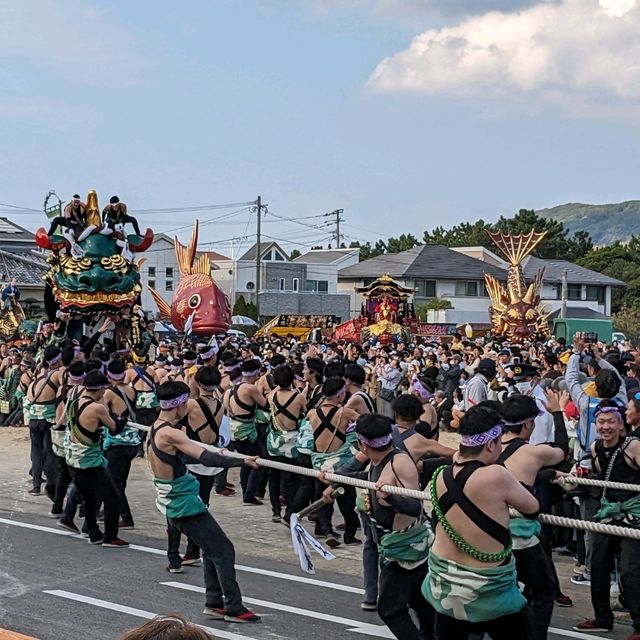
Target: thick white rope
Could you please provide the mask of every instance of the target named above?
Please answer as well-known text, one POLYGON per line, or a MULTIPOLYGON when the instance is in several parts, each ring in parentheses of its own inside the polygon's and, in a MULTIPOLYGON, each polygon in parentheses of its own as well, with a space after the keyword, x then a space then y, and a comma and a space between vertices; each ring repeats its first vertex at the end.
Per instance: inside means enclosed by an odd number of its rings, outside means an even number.
MULTIPOLYGON (((539 514, 538 519, 541 523, 568 528, 579 529, 587 531, 636 539, 640 539, 640 530, 619 526, 568 518, 546 514, 539 514)), ((282 463, 265 459, 259 458, 255 461, 259 466, 316 478, 322 475, 319 471, 291 464, 282 463)), ((367 489, 376 489, 375 483, 332 473, 324 473, 326 481, 367 489)), ((429 494, 422 491, 408 489, 391 485, 384 485, 379 490, 386 493, 415 498, 431 503, 429 494)), ((223 452, 224 456, 236 459, 244 459, 248 456, 195 441, 192 441, 203 449, 218 453, 223 452)), ((150 432, 150 427, 129 421, 128 425, 146 432, 150 432)), ((513 517, 523 517, 517 511, 511 510, 509 514, 513 517)), ((621 484, 625 483, 607 483, 611 484, 621 484)))
POLYGON ((597 487, 619 490, 640 492, 640 484, 625 483, 601 480, 570 475, 562 475, 557 477, 554 481, 556 483, 566 487, 570 485, 579 485, 597 487))

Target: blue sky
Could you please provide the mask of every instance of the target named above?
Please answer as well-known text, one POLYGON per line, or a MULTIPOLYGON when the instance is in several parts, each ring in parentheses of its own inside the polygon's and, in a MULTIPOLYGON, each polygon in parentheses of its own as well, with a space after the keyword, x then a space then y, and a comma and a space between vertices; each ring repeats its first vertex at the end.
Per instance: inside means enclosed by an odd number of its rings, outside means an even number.
MULTIPOLYGON (((640 23, 640 9, 634 0, 191 0, 180 4, 165 1, 0 0, 0 203, 39 208, 47 191, 54 187, 63 198, 96 187, 103 201, 115 192, 134 209, 245 202, 261 194, 272 213, 291 218, 311 216, 343 207, 347 239, 371 240, 460 222, 570 202, 612 202, 638 198, 636 186, 640 146, 637 110, 640 93, 637 34, 640 23)), ((246 210, 225 221, 207 226, 203 236, 214 249, 229 253, 227 238, 250 236, 254 222, 246 210)), ((264 233, 296 243, 299 249, 326 239, 330 230, 309 229, 266 216, 264 233)), ((193 214, 144 216, 144 223, 166 233, 190 222, 193 214)), ((40 215, 15 216, 31 229, 40 225, 40 215)), ((224 210, 199 213, 203 220, 224 214, 224 210)))

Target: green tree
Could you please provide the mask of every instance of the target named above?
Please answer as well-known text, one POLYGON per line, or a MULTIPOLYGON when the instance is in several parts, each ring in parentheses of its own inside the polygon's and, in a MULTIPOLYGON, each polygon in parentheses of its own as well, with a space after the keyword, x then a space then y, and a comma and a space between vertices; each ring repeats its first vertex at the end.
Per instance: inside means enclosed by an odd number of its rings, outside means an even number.
POLYGON ((427 302, 417 306, 416 311, 418 317, 422 322, 427 320, 428 311, 433 310, 435 311, 453 309, 454 307, 451 302, 451 301, 445 298, 436 298, 430 298, 427 302))
POLYGON ((411 234, 403 234, 397 238, 389 238, 386 243, 386 253, 391 253, 393 254, 408 250, 420 244, 417 238, 411 234))
POLYGON ((247 304, 245 299, 243 295, 239 295, 234 304, 232 313, 234 315, 247 316, 247 304))
POLYGON ((293 249, 290 254, 289 258, 293 261, 296 258, 301 256, 302 255, 300 251, 296 249, 293 249))
POLYGON ((629 340, 636 341, 640 338, 640 307, 637 306, 631 307, 624 305, 618 312, 613 314, 612 317, 615 329, 624 333, 629 340))
POLYGON ((257 321, 258 319, 258 311, 255 304, 253 302, 249 302, 246 306, 246 313, 245 315, 257 321))
POLYGON ((626 286, 613 288, 612 297, 612 313, 620 312, 623 307, 635 308, 640 300, 640 238, 632 236, 628 244, 623 246, 620 241, 608 246, 594 249, 588 254, 577 261, 582 266, 625 282, 626 286))

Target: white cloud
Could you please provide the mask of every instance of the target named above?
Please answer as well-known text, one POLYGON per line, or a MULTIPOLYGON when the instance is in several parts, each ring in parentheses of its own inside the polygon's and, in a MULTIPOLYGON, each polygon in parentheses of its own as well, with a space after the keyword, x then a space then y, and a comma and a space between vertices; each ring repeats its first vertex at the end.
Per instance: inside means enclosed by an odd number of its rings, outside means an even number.
POLYGON ((640 0, 563 0, 556 4, 544 2, 530 8, 510 13, 494 11, 466 19, 457 25, 429 30, 414 38, 409 48, 380 62, 369 79, 368 88, 383 92, 404 91, 498 97, 518 95, 582 105, 616 103, 623 105, 640 100, 640 0))
POLYGON ((148 67, 148 61, 141 52, 142 45, 128 27, 115 20, 110 11, 85 0, 0 0, 0 59, 19 69, 16 65, 26 65, 41 69, 67 80, 73 80, 77 85, 96 84, 120 85, 139 82, 142 74, 148 67))

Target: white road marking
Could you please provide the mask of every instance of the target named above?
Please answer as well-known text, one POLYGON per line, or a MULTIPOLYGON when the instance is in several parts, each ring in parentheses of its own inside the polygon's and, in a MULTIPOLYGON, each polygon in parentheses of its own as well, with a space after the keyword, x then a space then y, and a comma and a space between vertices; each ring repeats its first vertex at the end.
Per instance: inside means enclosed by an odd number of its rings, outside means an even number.
MULTIPOLYGON (((276 610, 319 620, 326 622, 330 622, 345 626, 350 631, 376 637, 394 639, 393 635, 385 625, 376 625, 355 620, 283 604, 243 596, 243 602, 257 606, 276 610)), ((161 585, 199 593, 205 593, 205 589, 191 584, 169 581, 160 583, 161 585)))
MULTIPOLYGON (((329 589, 359 594, 364 594, 363 590, 358 588, 285 573, 278 572, 242 565, 236 565, 237 570, 258 574, 329 589)), ((78 535, 68 531, 4 518, 0 518, 0 523, 47 533, 81 539, 78 535)), ((550 627, 549 633, 578 640, 609 640, 608 638, 581 633, 576 631, 550 627)), ((141 545, 131 544, 129 549, 140 551, 156 555, 166 555, 166 551, 141 545)), ((365 631, 357 631, 365 635, 365 631)), ((381 636, 385 638, 394 636, 381 636)), ((323 615, 323 619, 328 619, 323 615)))
MULTIPOLYGON (((358 594, 364 594, 364 589, 341 584, 328 582, 296 575, 284 573, 243 565, 236 565, 236 570, 246 572, 253 573, 286 580, 334 590, 358 594)), ((4 518, 0 518, 0 523, 53 534, 79 538, 79 535, 62 529, 47 527, 4 518)), ((154 548, 142 545, 130 544, 129 549, 166 557, 166 550, 154 548)))
MULTIPOLYGON (((63 598, 97 607, 149 620, 154 618, 160 614, 131 607, 70 592, 62 590, 47 590, 42 593, 63 598)), ((211 634, 216 638, 220 638, 226 640, 256 640, 255 638, 204 626, 198 625, 201 628, 211 634)))

